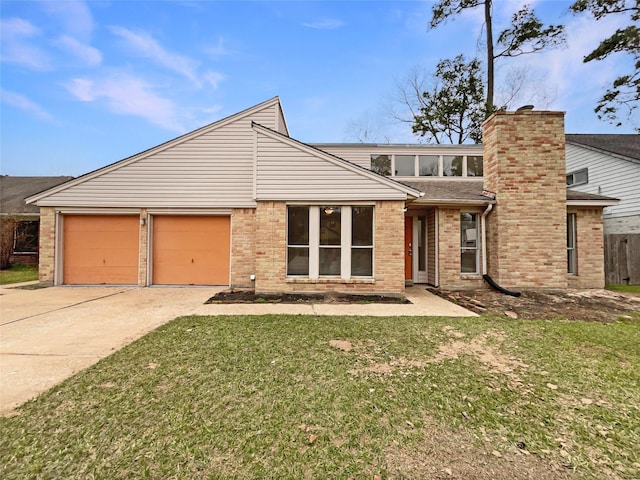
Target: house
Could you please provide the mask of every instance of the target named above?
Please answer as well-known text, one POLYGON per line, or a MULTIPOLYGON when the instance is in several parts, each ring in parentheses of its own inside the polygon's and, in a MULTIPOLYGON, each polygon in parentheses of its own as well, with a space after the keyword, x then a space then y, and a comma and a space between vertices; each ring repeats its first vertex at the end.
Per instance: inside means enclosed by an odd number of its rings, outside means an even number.
POLYGON ((451 288, 481 287, 485 273, 506 288, 603 287, 602 211, 617 201, 605 196, 565 190, 564 113, 540 111, 499 112, 484 122, 484 146, 356 145, 309 145, 291 138, 278 97, 26 199, 41 208, 40 281, 57 284, 220 285, 255 289, 259 292, 334 290, 354 292, 401 293, 407 283, 424 283, 451 288))
POLYGON ((607 283, 621 283, 640 284, 640 134, 568 134, 566 138, 566 156, 567 186, 569 190, 610 196, 620 199, 619 204, 606 209, 604 213, 605 255, 605 271, 607 283))
POLYGON ((1 223, 0 232, 1 236, 0 247, 3 251, 0 255, 2 269, 13 263, 28 264, 38 264, 38 256, 39 208, 35 205, 25 204, 25 198, 42 191, 65 182, 73 178, 69 176, 39 177, 23 177, 0 175, 0 219, 1 223))

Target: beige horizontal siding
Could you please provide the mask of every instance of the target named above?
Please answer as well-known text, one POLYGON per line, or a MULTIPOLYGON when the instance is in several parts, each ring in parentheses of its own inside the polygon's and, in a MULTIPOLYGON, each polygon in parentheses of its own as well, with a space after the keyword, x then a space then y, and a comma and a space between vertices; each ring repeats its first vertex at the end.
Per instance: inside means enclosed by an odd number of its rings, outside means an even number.
POLYGON ((240 208, 256 206, 253 197, 254 133, 251 127, 252 121, 271 128, 276 128, 280 113, 277 104, 273 103, 264 109, 191 138, 185 141, 150 154, 131 163, 125 164, 40 200, 38 204, 42 206, 122 207, 223 208, 236 207, 240 208))
POLYGON ((330 161, 302 150, 259 132, 258 138, 257 185, 257 200, 321 201, 338 200, 406 200, 406 194, 367 176, 365 172, 354 171, 350 168, 330 161))

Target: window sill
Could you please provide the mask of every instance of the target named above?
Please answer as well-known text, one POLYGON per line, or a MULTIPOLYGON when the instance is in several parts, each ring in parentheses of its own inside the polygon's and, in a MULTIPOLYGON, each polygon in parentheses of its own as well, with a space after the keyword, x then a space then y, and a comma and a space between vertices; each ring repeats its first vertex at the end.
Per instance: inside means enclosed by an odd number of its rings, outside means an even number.
POLYGON ((336 278, 323 278, 313 279, 305 277, 286 277, 286 283, 293 284, 375 284, 375 278, 357 278, 345 279, 334 277, 336 278))

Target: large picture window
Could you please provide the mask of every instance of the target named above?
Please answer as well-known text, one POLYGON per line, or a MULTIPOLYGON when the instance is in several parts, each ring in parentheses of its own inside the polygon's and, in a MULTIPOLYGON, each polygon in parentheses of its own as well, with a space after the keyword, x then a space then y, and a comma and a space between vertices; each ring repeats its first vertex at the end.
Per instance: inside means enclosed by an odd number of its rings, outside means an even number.
POLYGON ((35 220, 33 221, 20 221, 16 223, 14 233, 14 242, 13 249, 14 253, 38 253, 38 241, 39 221, 35 220))
POLYGON ((345 279, 353 277, 373 277, 373 267, 374 245, 373 206, 350 206, 327 205, 323 206, 289 206, 287 212, 287 275, 313 278, 326 277, 339 277, 345 279))
POLYGON ((478 273, 479 247, 478 213, 461 213, 461 244, 461 273, 478 273))

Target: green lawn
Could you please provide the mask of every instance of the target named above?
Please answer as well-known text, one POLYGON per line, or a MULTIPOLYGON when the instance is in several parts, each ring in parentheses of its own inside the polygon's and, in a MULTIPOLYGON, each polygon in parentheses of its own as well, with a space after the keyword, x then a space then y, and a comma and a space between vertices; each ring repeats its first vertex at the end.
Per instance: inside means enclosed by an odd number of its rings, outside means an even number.
POLYGON ((640 324, 638 319, 611 324, 579 322, 507 320, 493 316, 475 319, 314 317, 310 316, 243 316, 235 317, 183 317, 169 323, 23 406, 14 417, 0 419, 0 478, 26 478, 313 478, 510 478, 562 478, 574 471, 570 478, 639 478, 640 474, 640 324))
POLYGON ((640 285, 613 284, 615 285, 608 285, 607 284, 606 289, 614 291, 624 292, 631 293, 640 294, 640 285))
POLYGON ((14 264, 8 269, 0 270, 0 285, 1 285, 32 281, 38 280, 38 265, 26 265, 14 264))

